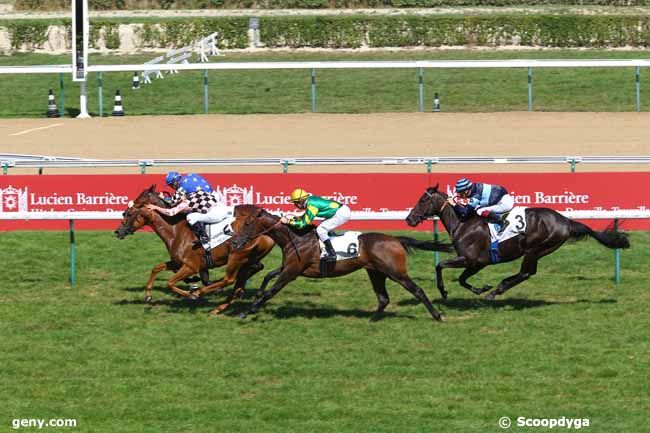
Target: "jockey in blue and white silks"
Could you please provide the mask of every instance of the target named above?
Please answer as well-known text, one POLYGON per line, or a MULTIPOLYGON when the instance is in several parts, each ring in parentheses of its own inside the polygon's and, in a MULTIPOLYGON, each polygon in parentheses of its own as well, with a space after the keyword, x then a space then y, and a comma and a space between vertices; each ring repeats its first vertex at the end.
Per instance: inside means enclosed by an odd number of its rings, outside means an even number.
POLYGON ((459 197, 467 200, 466 204, 459 203, 454 199, 450 197, 449 201, 457 215, 462 219, 466 219, 471 210, 475 211, 477 215, 484 218, 488 221, 500 225, 499 235, 503 232, 507 226, 506 214, 514 208, 514 199, 510 196, 505 188, 499 185, 494 185, 476 182, 476 184, 465 178, 461 178, 456 183, 456 192, 459 197))
POLYGON ((149 208, 169 216, 182 212, 187 214, 186 218, 193 231, 197 236, 198 240, 195 244, 196 247, 209 242, 204 224, 218 223, 228 217, 228 208, 222 204, 214 193, 212 186, 201 175, 190 173, 184 176, 177 172, 169 172, 166 177, 166 184, 176 190, 173 196, 162 198, 172 207, 164 208, 149 204, 149 208))

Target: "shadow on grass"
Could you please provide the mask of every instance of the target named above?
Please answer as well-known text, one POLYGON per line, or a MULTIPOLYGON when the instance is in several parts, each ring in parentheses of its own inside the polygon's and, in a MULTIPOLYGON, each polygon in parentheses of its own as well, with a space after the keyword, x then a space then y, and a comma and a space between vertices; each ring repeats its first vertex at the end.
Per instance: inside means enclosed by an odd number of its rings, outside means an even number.
MULTIPOLYGON (((296 317, 311 319, 315 318, 352 317, 369 320, 374 317, 374 310, 370 305, 368 310, 356 309, 340 309, 320 306, 310 302, 298 303, 290 303, 271 306, 269 305, 262 309, 262 313, 272 316, 277 319, 288 319, 296 317)), ((206 312, 221 304, 230 293, 229 289, 196 300, 192 300, 179 297, 170 298, 169 295, 175 296, 169 290, 159 287, 154 287, 153 292, 167 295, 158 300, 154 294, 154 299, 149 303, 144 303, 144 295, 139 299, 125 299, 113 301, 113 305, 120 306, 131 306, 136 305, 153 308, 163 306, 169 308, 171 312, 178 313, 187 311, 192 312, 200 309, 206 312)), ((257 289, 246 289, 243 298, 235 298, 230 308, 221 315, 229 317, 238 317, 240 313, 249 311, 257 289)), ((416 317, 397 312, 384 312, 379 319, 395 318, 416 319, 416 317)), ((130 287, 123 289, 128 292, 143 292, 142 287, 130 287)), ((419 304, 419 300, 413 303, 419 304)), ((425 315, 426 310, 422 310, 425 315)))
MULTIPOLYGON (((482 308, 490 308, 494 309, 503 308, 509 308, 515 310, 522 310, 557 305, 588 304, 613 304, 618 302, 614 299, 591 300, 583 299, 572 301, 552 301, 518 298, 513 298, 499 299, 491 301, 476 297, 475 299, 457 298, 448 299, 444 302, 437 299, 432 300, 435 304, 439 304, 448 308, 462 311, 465 310, 472 310, 482 308)), ((412 299, 398 301, 398 305, 414 305, 419 304, 419 301, 412 299)))

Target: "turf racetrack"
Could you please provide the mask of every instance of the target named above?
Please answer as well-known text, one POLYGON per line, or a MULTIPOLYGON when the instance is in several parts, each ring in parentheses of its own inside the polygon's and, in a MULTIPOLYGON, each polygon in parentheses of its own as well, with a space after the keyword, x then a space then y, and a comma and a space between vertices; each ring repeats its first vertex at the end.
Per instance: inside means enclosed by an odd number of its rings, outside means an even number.
MULTIPOLYGON (((245 432, 445 432, 498 432, 500 418, 589 418, 588 432, 648 432, 648 367, 650 360, 650 297, 647 267, 650 233, 632 233, 632 249, 622 252, 623 282, 617 286, 612 281, 614 253, 589 240, 566 246, 540 262, 539 274, 494 302, 484 301, 460 287, 454 279, 459 272, 446 271, 450 300, 442 306, 433 283, 432 254, 421 251, 410 257, 410 273, 446 315, 447 323, 433 323, 423 307, 392 282, 387 286, 392 301, 382 322, 368 321, 377 303, 364 271, 336 280, 297 280, 282 291, 257 317, 241 320, 234 315, 251 301, 240 301, 227 317, 209 318, 206 312, 225 297, 221 294, 199 303, 179 300, 164 289, 164 279, 157 280, 153 307, 142 304, 144 283, 153 264, 165 259, 165 249, 155 235, 141 232, 120 242, 107 232, 78 232, 78 283, 72 289, 67 283, 67 232, 2 232, 0 259, 4 266, 4 280, 0 307, 1 431, 11 431, 12 418, 76 418, 77 428, 51 428, 47 430, 87 433, 138 432, 245 432)), ((516 270, 516 263, 486 269, 471 280, 474 284, 495 283, 516 270)), ((269 270, 280 261, 277 248, 265 262, 269 270)), ((543 429, 513 427, 507 431, 538 431, 543 429)), ((256 289, 262 277, 255 277, 249 286, 256 289)))

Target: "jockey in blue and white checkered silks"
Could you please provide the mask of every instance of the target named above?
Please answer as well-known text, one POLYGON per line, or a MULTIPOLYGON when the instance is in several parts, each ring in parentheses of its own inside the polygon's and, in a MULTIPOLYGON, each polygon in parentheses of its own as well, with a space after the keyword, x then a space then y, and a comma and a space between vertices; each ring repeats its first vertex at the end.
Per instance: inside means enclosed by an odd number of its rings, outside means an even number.
POLYGON ((205 225, 222 221, 229 216, 228 208, 220 202, 211 185, 200 174, 189 173, 184 176, 177 172, 169 172, 166 177, 166 184, 176 191, 172 197, 161 196, 170 206, 170 208, 163 208, 153 205, 147 207, 166 215, 172 216, 182 212, 187 214, 187 220, 193 231, 197 236, 199 240, 195 243, 195 247, 208 243, 209 239, 205 229, 205 225))
POLYGON ((500 225, 499 235, 504 232, 508 224, 506 219, 507 215, 514 207, 514 200, 505 188, 499 185, 494 185, 483 183, 473 182, 466 178, 461 178, 456 183, 455 187, 456 195, 462 200, 456 200, 456 198, 448 198, 449 203, 460 218, 465 219, 468 217, 471 210, 488 221, 500 225))

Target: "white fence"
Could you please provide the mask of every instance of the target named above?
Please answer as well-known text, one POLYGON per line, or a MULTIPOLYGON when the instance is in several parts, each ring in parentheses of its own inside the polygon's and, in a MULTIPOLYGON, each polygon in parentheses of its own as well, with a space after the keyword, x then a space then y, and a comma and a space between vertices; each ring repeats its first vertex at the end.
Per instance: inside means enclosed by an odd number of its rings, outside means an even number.
MULTIPOLYGON (((76 280, 75 247, 75 237, 74 220, 122 220, 122 215, 118 212, 8 212, 0 213, 0 220, 69 220, 70 244, 70 266, 69 281, 73 286, 76 280)), ((591 211, 583 210, 581 211, 562 212, 566 217, 577 219, 602 219, 613 220, 616 225, 619 219, 650 219, 650 211, 634 210, 602 211, 591 211)), ((352 212, 352 220, 387 221, 404 220, 409 212, 403 211, 388 211, 386 212, 352 212)), ((616 249, 615 254, 615 265, 614 278, 616 283, 620 283, 620 250, 616 249)), ((434 236, 437 236, 437 219, 434 223, 434 236)), ((436 253, 436 264, 438 261, 438 253, 436 253)))
POLYGON ((641 155, 635 156, 524 156, 502 157, 424 156, 404 157, 315 157, 293 158, 241 158, 219 159, 174 159, 108 160, 82 159, 23 155, 0 154, 0 166, 7 175, 9 168, 37 168, 41 171, 45 168, 115 167, 139 167, 141 173, 145 173, 147 167, 216 166, 274 166, 281 167, 284 172, 288 172, 290 166, 379 165, 420 165, 427 168, 430 173, 434 165, 496 164, 570 164, 571 171, 575 171, 577 164, 650 164, 650 156, 641 155))

